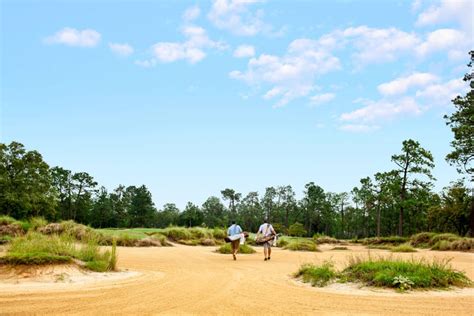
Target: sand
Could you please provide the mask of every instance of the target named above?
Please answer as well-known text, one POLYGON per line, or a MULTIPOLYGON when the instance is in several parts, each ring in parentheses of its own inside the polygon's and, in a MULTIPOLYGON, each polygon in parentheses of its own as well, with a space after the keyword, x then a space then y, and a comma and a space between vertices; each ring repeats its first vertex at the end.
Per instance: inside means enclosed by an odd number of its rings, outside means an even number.
MULTIPOLYGON (((116 314, 219 315, 239 314, 248 315, 265 314, 322 315, 471 315, 474 310, 474 289, 447 291, 414 292, 402 294, 389 290, 362 289, 355 285, 332 285, 327 288, 315 288, 294 280, 291 276, 303 262, 320 263, 330 258, 339 267, 343 267, 351 255, 368 255, 368 250, 360 246, 349 246, 350 251, 330 251, 331 246, 323 246, 321 253, 292 252, 275 248, 270 262, 264 262, 260 247, 257 254, 239 255, 237 261, 232 261, 231 256, 214 253, 214 247, 194 247, 178 245, 174 247, 152 248, 119 248, 119 267, 127 273, 124 277, 100 280, 93 277, 74 282, 43 282, 41 287, 29 287, 21 283, 16 284, 6 283, 0 279, 0 314, 116 314)), ((423 250, 413 254, 398 254, 393 256, 408 258, 452 258, 452 265, 457 269, 465 271, 470 278, 474 280, 474 253, 440 252, 423 250)), ((371 250, 371 256, 391 254, 385 250, 371 250)))

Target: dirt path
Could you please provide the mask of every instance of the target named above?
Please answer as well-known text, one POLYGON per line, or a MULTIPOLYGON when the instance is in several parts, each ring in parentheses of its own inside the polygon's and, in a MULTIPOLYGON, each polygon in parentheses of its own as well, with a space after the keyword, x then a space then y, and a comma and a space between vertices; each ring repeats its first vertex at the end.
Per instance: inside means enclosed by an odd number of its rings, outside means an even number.
MULTIPOLYGON (((352 314, 391 315, 471 315, 474 308, 474 296, 471 291, 457 295, 438 293, 420 293, 408 294, 363 292, 359 293, 326 291, 312 288, 294 281, 290 276, 304 262, 321 262, 330 258, 342 267, 351 254, 367 255, 367 250, 361 247, 350 247, 352 251, 326 251, 319 253, 291 252, 275 248, 271 262, 264 262, 262 254, 242 255, 234 263, 229 255, 216 254, 213 247, 197 247, 178 246, 165 248, 119 248, 119 268, 140 271, 140 276, 124 280, 58 290, 46 288, 40 291, 23 289, 2 291, 0 285, 0 314, 155 314, 200 314, 204 315, 223 314, 249 314, 347 315, 352 314)), ((412 255, 416 257, 438 258, 453 257, 452 263, 455 268, 466 271, 470 278, 474 280, 474 253, 434 252, 423 251, 412 255)), ((372 255, 389 254, 385 251, 371 251, 372 255)), ((405 258, 412 254, 403 254, 405 258)))

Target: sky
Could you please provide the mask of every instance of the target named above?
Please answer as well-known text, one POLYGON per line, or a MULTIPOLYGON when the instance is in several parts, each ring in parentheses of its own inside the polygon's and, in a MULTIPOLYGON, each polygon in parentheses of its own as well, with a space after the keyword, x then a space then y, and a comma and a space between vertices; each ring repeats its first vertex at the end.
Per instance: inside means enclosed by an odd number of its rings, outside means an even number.
POLYGON ((439 191, 461 176, 444 160, 453 137, 442 116, 453 111, 452 98, 467 91, 467 84, 461 80, 467 71, 468 51, 473 48, 473 2, 468 0, 412 1, 351 1, 347 0, 303 1, 216 0, 210 1, 50 1, 1 0, 0 143, 19 141, 28 149, 39 151, 49 165, 91 174, 99 184, 111 191, 119 185, 146 185, 152 193, 155 204, 175 203, 182 208, 188 200, 200 205, 210 196, 220 196, 221 189, 232 188, 244 195, 253 190, 263 193, 267 186, 291 185, 301 199, 305 184, 312 181, 331 192, 350 191, 364 177, 395 168, 389 157, 400 152, 403 140, 413 139, 432 152, 435 160, 435 190, 439 191))

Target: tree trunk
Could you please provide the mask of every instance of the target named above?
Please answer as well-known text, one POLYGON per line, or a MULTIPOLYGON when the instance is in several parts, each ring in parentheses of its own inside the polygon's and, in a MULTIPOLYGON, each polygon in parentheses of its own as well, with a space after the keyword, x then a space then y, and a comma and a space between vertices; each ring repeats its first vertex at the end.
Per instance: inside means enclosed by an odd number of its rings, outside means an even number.
POLYGON ((469 235, 470 237, 474 237, 474 188, 470 191, 472 192, 471 196, 470 211, 469 229, 469 235))
POLYGON ((381 218, 380 210, 381 212, 380 207, 380 201, 378 201, 377 206, 377 231, 376 233, 377 237, 380 237, 380 219, 381 221, 380 216, 381 218))

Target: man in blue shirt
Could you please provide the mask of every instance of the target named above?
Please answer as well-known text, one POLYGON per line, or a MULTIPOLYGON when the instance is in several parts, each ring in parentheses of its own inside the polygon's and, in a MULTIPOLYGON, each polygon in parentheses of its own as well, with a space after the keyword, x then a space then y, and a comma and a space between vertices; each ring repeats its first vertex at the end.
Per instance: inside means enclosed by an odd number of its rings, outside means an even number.
MULTIPOLYGON (((227 233, 227 234, 229 237, 242 234, 243 231, 239 225, 237 225, 235 221, 232 221, 232 225, 228 228, 227 233)), ((240 242, 240 238, 234 239, 236 237, 232 238, 231 243, 233 259, 236 260, 236 254, 239 249, 240 242)))

